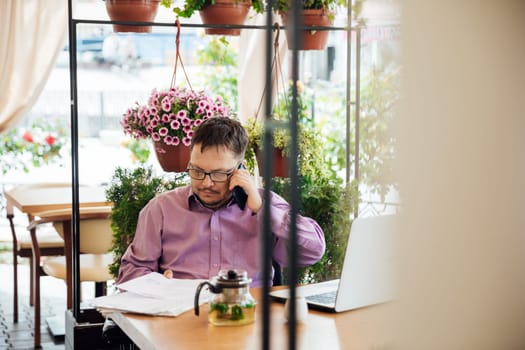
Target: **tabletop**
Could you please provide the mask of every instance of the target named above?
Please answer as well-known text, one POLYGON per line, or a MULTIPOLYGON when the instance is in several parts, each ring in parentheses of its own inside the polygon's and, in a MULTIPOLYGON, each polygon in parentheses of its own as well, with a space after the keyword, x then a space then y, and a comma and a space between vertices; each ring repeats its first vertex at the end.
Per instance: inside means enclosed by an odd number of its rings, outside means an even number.
MULTIPOLYGON (((200 316, 195 316, 192 310, 177 317, 150 316, 125 313, 115 313, 110 316, 115 322, 133 341, 141 350, 184 349, 257 349, 261 347, 262 316, 259 303, 256 313, 255 323, 242 326, 227 327, 213 326, 207 322, 207 305, 201 306, 200 316)), ((304 323, 297 323, 297 349, 313 350, 318 349, 378 349, 389 348, 392 344, 391 323, 389 319, 393 305, 389 303, 338 313, 332 313, 310 310, 304 323)), ((284 315, 284 305, 278 302, 271 302, 270 309, 270 349, 288 349, 288 325, 284 315)), ((251 293, 259 302, 261 289, 252 289, 251 293)))
MULTIPOLYGON (((45 211, 70 208, 72 205, 72 195, 71 184, 51 184, 47 186, 22 185, 5 192, 6 203, 8 214, 12 214, 12 208, 15 207, 22 212, 27 214, 32 215, 45 211)), ((112 204, 106 201, 104 187, 100 186, 79 186, 79 206, 87 207, 106 206, 112 204)))

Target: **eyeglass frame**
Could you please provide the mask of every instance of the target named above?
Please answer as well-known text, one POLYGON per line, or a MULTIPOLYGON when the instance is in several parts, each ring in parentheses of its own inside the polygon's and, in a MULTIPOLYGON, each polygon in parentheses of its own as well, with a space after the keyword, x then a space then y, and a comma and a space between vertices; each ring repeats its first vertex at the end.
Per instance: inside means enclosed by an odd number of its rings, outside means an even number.
POLYGON ((235 167, 231 169, 232 170, 227 172, 217 171, 207 172, 201 169, 192 167, 192 163, 188 163, 188 166, 186 170, 187 173, 190 178, 196 180, 201 181, 205 180, 206 176, 209 176, 210 180, 215 183, 223 183, 228 181, 230 176, 235 172, 235 170, 239 168, 240 164, 242 164, 241 160, 235 167), (196 178, 191 176, 190 174, 190 170, 196 170, 201 172, 205 175, 201 178, 196 178), (213 174, 217 174, 226 175, 226 179, 224 180, 218 181, 213 179, 213 174))

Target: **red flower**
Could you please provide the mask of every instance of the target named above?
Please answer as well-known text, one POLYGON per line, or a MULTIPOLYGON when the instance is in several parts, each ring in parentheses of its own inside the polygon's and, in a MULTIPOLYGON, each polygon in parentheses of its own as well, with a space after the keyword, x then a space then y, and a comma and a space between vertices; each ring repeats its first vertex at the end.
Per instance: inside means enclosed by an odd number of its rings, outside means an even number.
POLYGON ((56 142, 56 138, 55 137, 51 135, 47 135, 45 138, 45 142, 49 145, 51 146, 56 142))
POLYGON ((32 134, 28 131, 27 131, 23 134, 22 138, 27 142, 32 143, 34 141, 33 138, 32 134))

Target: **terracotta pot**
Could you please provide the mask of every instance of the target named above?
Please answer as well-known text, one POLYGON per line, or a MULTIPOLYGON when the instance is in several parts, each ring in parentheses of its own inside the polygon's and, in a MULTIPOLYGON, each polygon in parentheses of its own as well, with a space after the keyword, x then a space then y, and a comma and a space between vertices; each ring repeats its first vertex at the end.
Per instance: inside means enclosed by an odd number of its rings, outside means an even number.
MULTIPOLYGON (((273 172, 272 177, 289 177, 288 172, 288 161, 289 163, 288 157, 284 156, 281 149, 273 148, 273 172)), ((255 153, 257 162, 259 169, 259 173, 264 176, 264 158, 263 151, 259 149, 255 149, 255 153)))
POLYGON ((182 172, 186 171, 188 164, 190 160, 190 155, 191 151, 189 146, 185 146, 181 144, 176 146, 171 145, 167 145, 161 141, 154 141, 154 147, 156 156, 163 170, 167 172, 182 172))
MULTIPOLYGON (((157 13, 160 0, 105 0, 107 12, 111 20, 118 21, 145 22, 153 22, 157 13)), ((114 32, 151 32, 151 26, 140 26, 122 25, 114 24, 113 27, 114 32)))
MULTIPOLYGON (((300 50, 322 50, 326 47, 329 31, 325 30, 319 30, 315 31, 311 30, 303 30, 301 36, 301 41, 298 48, 300 50)), ((304 26, 331 26, 332 22, 329 17, 327 11, 323 9, 303 9, 302 20, 304 26)), ((281 13, 281 17, 286 28, 286 32, 288 48, 292 50, 293 32, 292 28, 288 28, 289 24, 291 27, 291 14, 281 13)))
MULTIPOLYGON (((251 5, 251 1, 235 0, 216 0, 215 4, 204 6, 199 12, 203 24, 224 25, 243 25, 247 16, 251 5)), ((240 29, 216 28, 206 28, 204 33, 214 35, 221 35, 240 36, 240 29)))

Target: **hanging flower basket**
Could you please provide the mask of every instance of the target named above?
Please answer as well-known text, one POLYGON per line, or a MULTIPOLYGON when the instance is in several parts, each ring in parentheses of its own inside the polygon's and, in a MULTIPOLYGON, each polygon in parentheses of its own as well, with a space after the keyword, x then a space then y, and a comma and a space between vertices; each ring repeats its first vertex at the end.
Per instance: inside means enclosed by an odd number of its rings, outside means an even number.
MULTIPOLYGON (((277 148, 273 147, 271 152, 273 156, 273 168, 272 177, 276 177, 287 178, 288 176, 288 165, 289 161, 288 157, 283 155, 284 150, 277 148)), ((259 166, 259 171, 264 177, 264 171, 265 169, 263 165, 264 161, 263 159, 264 155, 262 150, 258 148, 254 150, 257 162, 259 166)))
MULTIPOLYGON (((203 24, 222 25, 243 25, 251 6, 251 1, 227 0, 217 0, 212 4, 205 5, 199 12, 203 24)), ((211 35, 223 35, 240 36, 240 28, 206 28, 204 33, 211 35)))
POLYGON ((137 104, 124 113, 121 123, 125 133, 136 139, 144 139, 151 138, 154 143, 156 155, 163 169, 170 172, 182 172, 186 171, 190 156, 190 148, 194 130, 205 120, 214 117, 234 117, 228 106, 224 104, 221 96, 212 97, 204 91, 193 91, 180 56, 180 22, 177 18, 176 57, 170 89, 160 91, 153 89, 146 105, 137 104), (189 88, 175 87, 177 66, 179 61, 184 72, 189 88))
MULTIPOLYGON (((160 0, 105 0, 107 13, 111 20, 116 21, 143 22, 153 22, 156 16, 159 6, 160 0)), ((151 32, 151 26, 138 26, 114 24, 113 27, 114 32, 151 32)))
MULTIPOLYGON (((321 50, 325 49, 327 43, 329 31, 327 30, 305 30, 307 29, 301 31, 301 41, 299 44, 298 50, 321 50)), ((332 21, 327 10, 323 9, 303 9, 302 16, 302 21, 304 26, 324 27, 328 27, 332 25, 332 21)), ((288 48, 292 50, 293 36, 293 28, 289 28, 291 25, 291 19, 287 12, 282 12, 281 15, 283 22, 286 27, 286 32, 288 48)))
POLYGON ((212 97, 203 91, 196 92, 186 88, 173 87, 167 90, 161 91, 153 90, 146 105, 136 105, 125 112, 121 121, 125 133, 136 139, 152 138, 158 159, 165 171, 176 172, 182 172, 186 170, 189 159, 191 141, 194 129, 205 120, 214 117, 231 117, 229 109, 223 102, 221 97, 212 97))
MULTIPOLYGON (((266 3, 262 0, 185 0, 183 1, 178 1, 176 6, 173 7, 173 11, 179 18, 191 18, 198 10, 203 24, 212 25, 243 25, 251 7, 257 13, 264 13, 266 3)), ((241 28, 206 28, 204 33, 215 35, 227 35, 236 36, 240 35, 241 28)), ((160 5, 170 8, 174 2, 173 0, 169 1, 164 0, 160 5)))
POLYGON ((180 144, 176 146, 172 145, 168 145, 162 141, 154 141, 154 147, 156 156, 159 163, 164 171, 169 172, 180 172, 185 171, 190 160, 190 147, 180 144))

